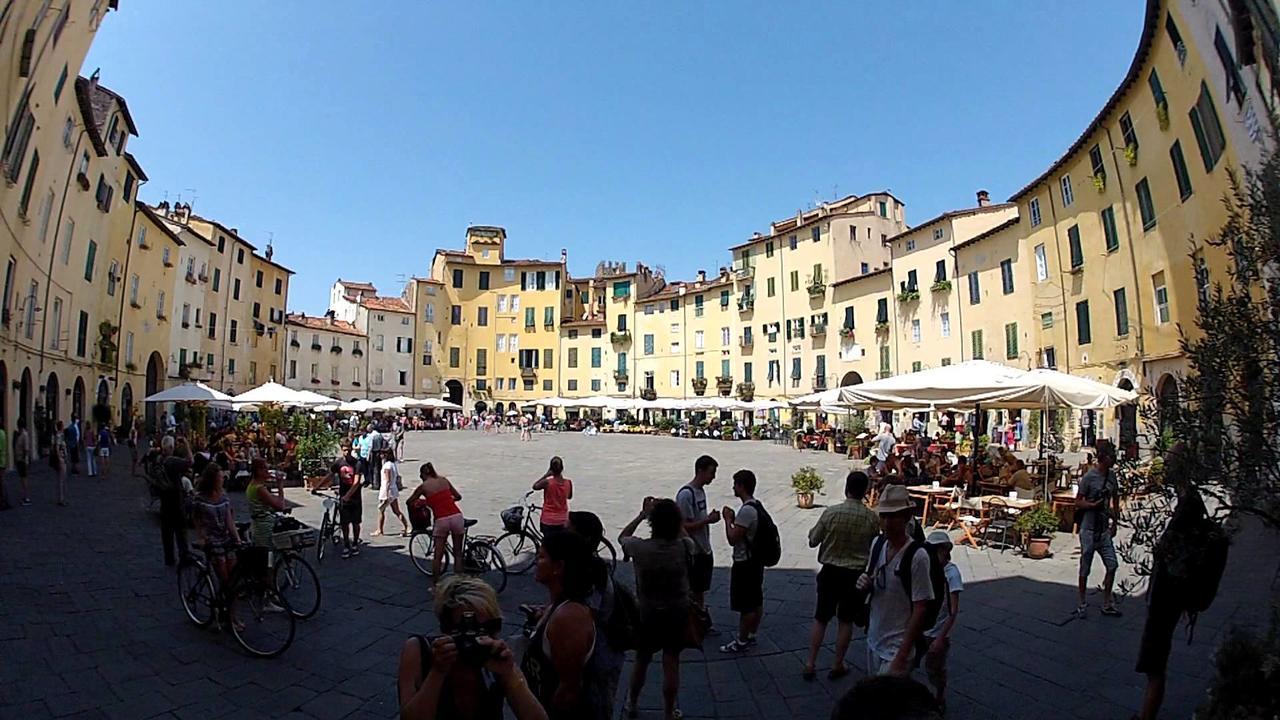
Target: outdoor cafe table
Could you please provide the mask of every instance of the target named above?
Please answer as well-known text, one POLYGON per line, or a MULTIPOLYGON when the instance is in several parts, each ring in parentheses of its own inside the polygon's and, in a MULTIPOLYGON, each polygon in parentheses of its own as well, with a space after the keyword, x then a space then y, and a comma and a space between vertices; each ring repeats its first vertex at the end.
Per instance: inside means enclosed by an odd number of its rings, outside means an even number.
POLYGON ((935 487, 931 485, 920 485, 910 486, 906 489, 911 497, 920 498, 923 500, 923 511, 921 517, 921 523, 928 523, 929 511, 934 498, 949 496, 954 490, 948 487, 935 487))
POLYGON ((1029 509, 1033 507, 1037 504, 1037 500, 1026 498, 1011 498, 1006 495, 985 495, 978 498, 986 509, 993 501, 998 500, 1002 502, 1006 507, 1020 511, 1029 509))
MULTIPOLYGON (((1065 518, 1061 511, 1064 509, 1073 509, 1075 506, 1077 493, 1071 489, 1067 488, 1053 492, 1051 496, 1052 511, 1061 518, 1065 518)), ((1074 532, 1074 520, 1073 518, 1069 521, 1074 532)))

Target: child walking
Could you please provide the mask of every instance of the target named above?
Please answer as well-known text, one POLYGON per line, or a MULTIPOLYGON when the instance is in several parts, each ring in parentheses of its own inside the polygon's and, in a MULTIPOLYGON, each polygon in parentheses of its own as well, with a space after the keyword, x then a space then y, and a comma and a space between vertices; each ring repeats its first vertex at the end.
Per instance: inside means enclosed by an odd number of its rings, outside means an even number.
POLYGON ((947 676, 946 663, 950 645, 950 637, 958 616, 960 594, 963 589, 962 577, 958 568, 951 559, 953 544, 949 534, 942 530, 935 530, 926 537, 926 544, 942 566, 947 588, 946 597, 941 606, 935 625, 923 634, 917 647, 917 663, 922 660, 929 683, 933 688, 939 708, 944 711, 947 676))

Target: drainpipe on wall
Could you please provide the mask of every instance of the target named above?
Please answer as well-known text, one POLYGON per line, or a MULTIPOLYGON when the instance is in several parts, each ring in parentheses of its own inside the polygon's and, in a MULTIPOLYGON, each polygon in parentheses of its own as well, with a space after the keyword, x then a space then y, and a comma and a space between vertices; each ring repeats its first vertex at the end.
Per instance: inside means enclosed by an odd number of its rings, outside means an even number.
MULTIPOLYGON (((964 303, 957 299, 957 323, 959 334, 959 339, 960 351, 959 356, 960 362, 965 362, 964 351, 965 335, 963 323, 963 311, 964 303)), ((960 271, 958 260, 958 255, 954 241, 954 233, 952 233, 952 247, 948 248, 948 253, 953 257, 953 275, 956 279, 956 285, 959 285, 960 271)), ((958 298, 959 291, 959 287, 954 287, 954 293, 958 298)))

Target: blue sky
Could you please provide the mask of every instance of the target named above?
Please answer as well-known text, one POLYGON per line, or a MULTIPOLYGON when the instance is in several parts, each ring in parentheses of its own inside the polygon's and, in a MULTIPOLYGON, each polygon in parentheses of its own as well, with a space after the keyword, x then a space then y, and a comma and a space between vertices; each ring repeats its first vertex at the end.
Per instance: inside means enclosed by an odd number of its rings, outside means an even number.
POLYGON ((397 294, 403 276, 426 273, 435 247, 461 247, 469 223, 506 226, 509 256, 554 258, 566 247, 572 274, 588 275, 602 258, 663 266, 672 279, 729 263, 728 246, 818 200, 888 188, 904 201, 913 225, 948 209, 971 206, 980 187, 1001 201, 1045 169, 1082 131, 1124 75, 1141 29, 1143 2, 785 2, 510 3, 328 2, 222 0, 213 3, 128 0, 105 21, 84 68, 127 98, 142 135, 130 144, 151 179, 140 194, 148 202, 195 197, 195 212, 218 219, 260 245, 273 236, 278 260, 295 270, 289 309, 320 312, 335 277, 373 281, 385 294, 397 294))

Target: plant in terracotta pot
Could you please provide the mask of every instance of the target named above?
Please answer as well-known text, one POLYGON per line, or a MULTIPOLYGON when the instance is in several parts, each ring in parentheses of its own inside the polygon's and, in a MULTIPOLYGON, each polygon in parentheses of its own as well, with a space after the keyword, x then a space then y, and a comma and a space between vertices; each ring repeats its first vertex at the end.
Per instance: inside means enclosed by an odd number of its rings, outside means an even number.
POLYGON ((1032 559, 1042 559, 1048 557, 1050 544, 1053 534, 1057 531, 1060 521, 1059 517, 1046 504, 1039 504, 1021 514, 1015 522, 1015 529, 1026 537, 1027 556, 1032 559))
POLYGON ((825 482, 824 478, 811 466, 803 466, 792 475, 791 484, 796 493, 798 507, 808 509, 813 507, 815 494, 822 494, 825 482))

